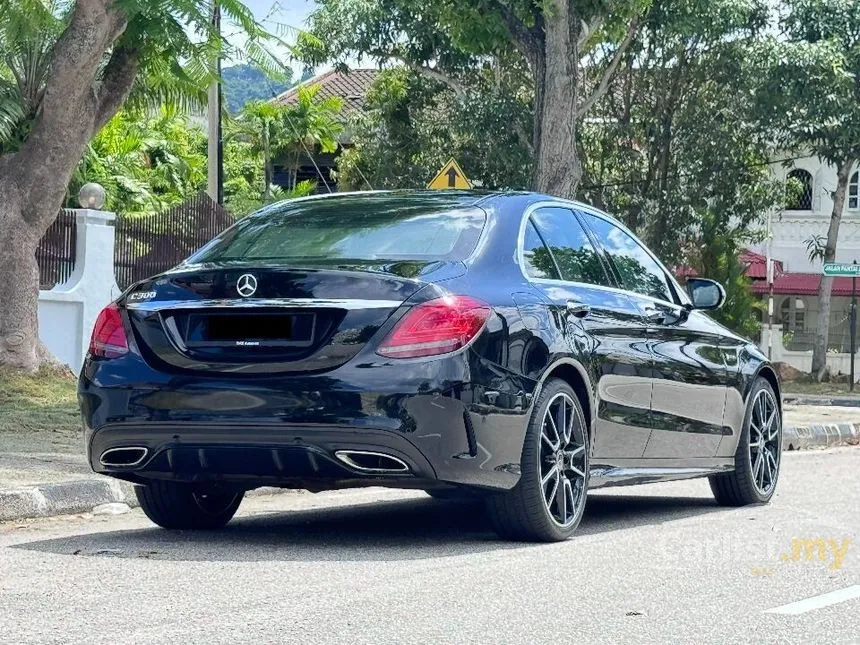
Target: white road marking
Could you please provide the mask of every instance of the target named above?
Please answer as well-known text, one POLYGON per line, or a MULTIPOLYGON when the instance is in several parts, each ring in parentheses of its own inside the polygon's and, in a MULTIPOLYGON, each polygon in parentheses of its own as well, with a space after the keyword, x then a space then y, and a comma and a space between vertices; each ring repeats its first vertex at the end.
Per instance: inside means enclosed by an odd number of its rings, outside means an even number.
POLYGON ((848 587, 823 594, 774 608, 768 610, 764 613, 769 613, 789 615, 795 615, 800 614, 860 597, 860 585, 854 585, 848 587))

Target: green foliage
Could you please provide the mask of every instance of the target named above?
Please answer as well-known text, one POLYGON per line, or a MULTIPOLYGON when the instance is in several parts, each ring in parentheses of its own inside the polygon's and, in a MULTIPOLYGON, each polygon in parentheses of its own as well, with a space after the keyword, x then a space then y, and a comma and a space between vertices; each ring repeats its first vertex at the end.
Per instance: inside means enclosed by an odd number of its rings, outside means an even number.
POLYGON ((373 188, 423 188, 450 156, 455 156, 468 175, 485 188, 526 188, 530 183, 531 160, 526 133, 532 130, 527 84, 522 68, 480 70, 464 88, 464 93, 459 96, 446 85, 426 78, 402 67, 382 71, 367 94, 364 112, 354 116, 349 126, 354 147, 344 151, 338 159, 338 180, 343 187, 366 188, 365 178, 373 188))
POLYGON ((838 167, 847 159, 860 159, 860 19, 860 4, 854 0, 786 0, 788 11, 782 22, 782 36, 764 39, 755 49, 755 58, 748 61, 763 78, 756 96, 762 118, 774 124, 779 141, 785 148, 809 152, 838 167))
POLYGON ((727 298, 725 304, 720 309, 710 312, 712 317, 740 335, 750 338, 758 337, 761 325, 760 321, 765 310, 765 306, 762 300, 753 295, 750 288, 750 280, 746 275, 746 269, 738 259, 742 249, 739 236, 725 235, 722 215, 709 211, 702 214, 701 223, 701 238, 703 243, 696 254, 692 257, 692 267, 701 275, 717 281, 725 287, 727 298))
POLYGON ((267 100, 287 89, 290 85, 291 69, 286 73, 285 78, 270 78, 266 73, 250 64, 239 64, 222 69, 223 93, 227 110, 233 114, 238 114, 247 103, 256 100, 267 100))
POLYGON ((338 139, 344 128, 340 118, 343 102, 339 97, 317 98, 320 86, 316 85, 298 87, 296 103, 286 106, 283 110, 282 130, 276 140, 277 156, 285 160, 285 165, 290 172, 290 182, 288 188, 294 191, 297 187, 296 174, 302 154, 309 150, 316 148, 325 153, 334 153, 339 145, 338 139))
POLYGON ((205 188, 207 167, 206 138, 200 128, 189 125, 185 115, 174 108, 163 107, 153 115, 140 114, 133 111, 120 111, 89 144, 82 160, 75 170, 69 188, 68 206, 75 207, 77 191, 85 182, 97 182, 106 189, 106 208, 124 215, 133 215, 159 212, 181 202, 205 188))
POLYGON ((586 162, 582 197, 619 216, 669 266, 694 266, 701 276, 720 280, 727 289, 728 304, 714 315, 739 333, 753 335, 758 325, 753 313, 755 300, 736 258, 745 245, 759 240, 767 213, 782 207, 787 193, 770 171, 769 162, 780 157, 770 122, 764 121, 754 96, 761 74, 747 64, 758 41, 769 8, 763 0, 657 0, 644 27, 643 41, 630 50, 604 101, 597 107, 603 118, 580 130, 586 162))

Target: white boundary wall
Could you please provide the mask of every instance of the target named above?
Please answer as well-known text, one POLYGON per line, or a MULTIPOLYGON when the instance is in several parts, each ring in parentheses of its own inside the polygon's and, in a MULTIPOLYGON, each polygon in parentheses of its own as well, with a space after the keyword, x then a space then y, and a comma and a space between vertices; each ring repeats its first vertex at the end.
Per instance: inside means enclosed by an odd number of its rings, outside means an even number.
POLYGON ((105 211, 78 209, 76 213, 77 233, 75 271, 65 283, 47 291, 40 291, 38 304, 39 326, 39 337, 57 359, 66 364, 76 373, 80 371, 89 343, 89 339, 98 313, 121 293, 114 276, 115 215, 105 211))

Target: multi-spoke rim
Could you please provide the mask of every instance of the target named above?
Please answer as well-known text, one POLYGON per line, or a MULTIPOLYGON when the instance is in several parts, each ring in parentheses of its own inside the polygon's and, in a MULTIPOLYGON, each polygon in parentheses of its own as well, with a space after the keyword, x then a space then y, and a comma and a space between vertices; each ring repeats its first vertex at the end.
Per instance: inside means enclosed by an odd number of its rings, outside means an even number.
POLYGON ((762 389, 756 395, 753 404, 750 420, 749 445, 752 478, 757 491, 762 495, 768 495, 773 489, 777 480, 779 468, 781 448, 781 422, 777 405, 773 396, 768 390, 762 389))
POLYGON ((580 513, 586 497, 586 482, 587 460, 583 421, 578 416, 577 409, 571 397, 564 392, 556 394, 550 401, 541 423, 541 444, 539 454, 539 461, 542 497, 546 508, 555 523, 563 527, 573 524, 580 513))

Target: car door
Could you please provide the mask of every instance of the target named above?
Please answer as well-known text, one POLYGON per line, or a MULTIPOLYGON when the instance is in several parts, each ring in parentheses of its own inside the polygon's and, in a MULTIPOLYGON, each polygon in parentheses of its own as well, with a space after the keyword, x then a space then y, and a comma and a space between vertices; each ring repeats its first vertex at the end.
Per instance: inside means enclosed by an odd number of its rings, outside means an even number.
POLYGON ((523 253, 524 270, 533 282, 552 303, 566 335, 571 354, 584 354, 591 356, 589 368, 597 391, 593 438, 593 463, 600 463, 601 459, 642 457, 650 433, 649 414, 651 397, 650 358, 646 337, 646 328, 640 312, 630 298, 613 287, 606 261, 597 251, 571 209, 559 206, 545 206, 533 211, 526 225, 523 253))
POLYGON ((638 240, 621 227, 605 218, 589 212, 582 212, 582 216, 610 258, 612 269, 621 287, 628 292, 646 320, 648 344, 652 357, 652 365, 651 434, 644 454, 645 458, 693 458, 714 456, 725 432, 724 415, 728 377, 722 339, 717 325, 700 312, 690 310, 676 285, 664 268, 638 240))

